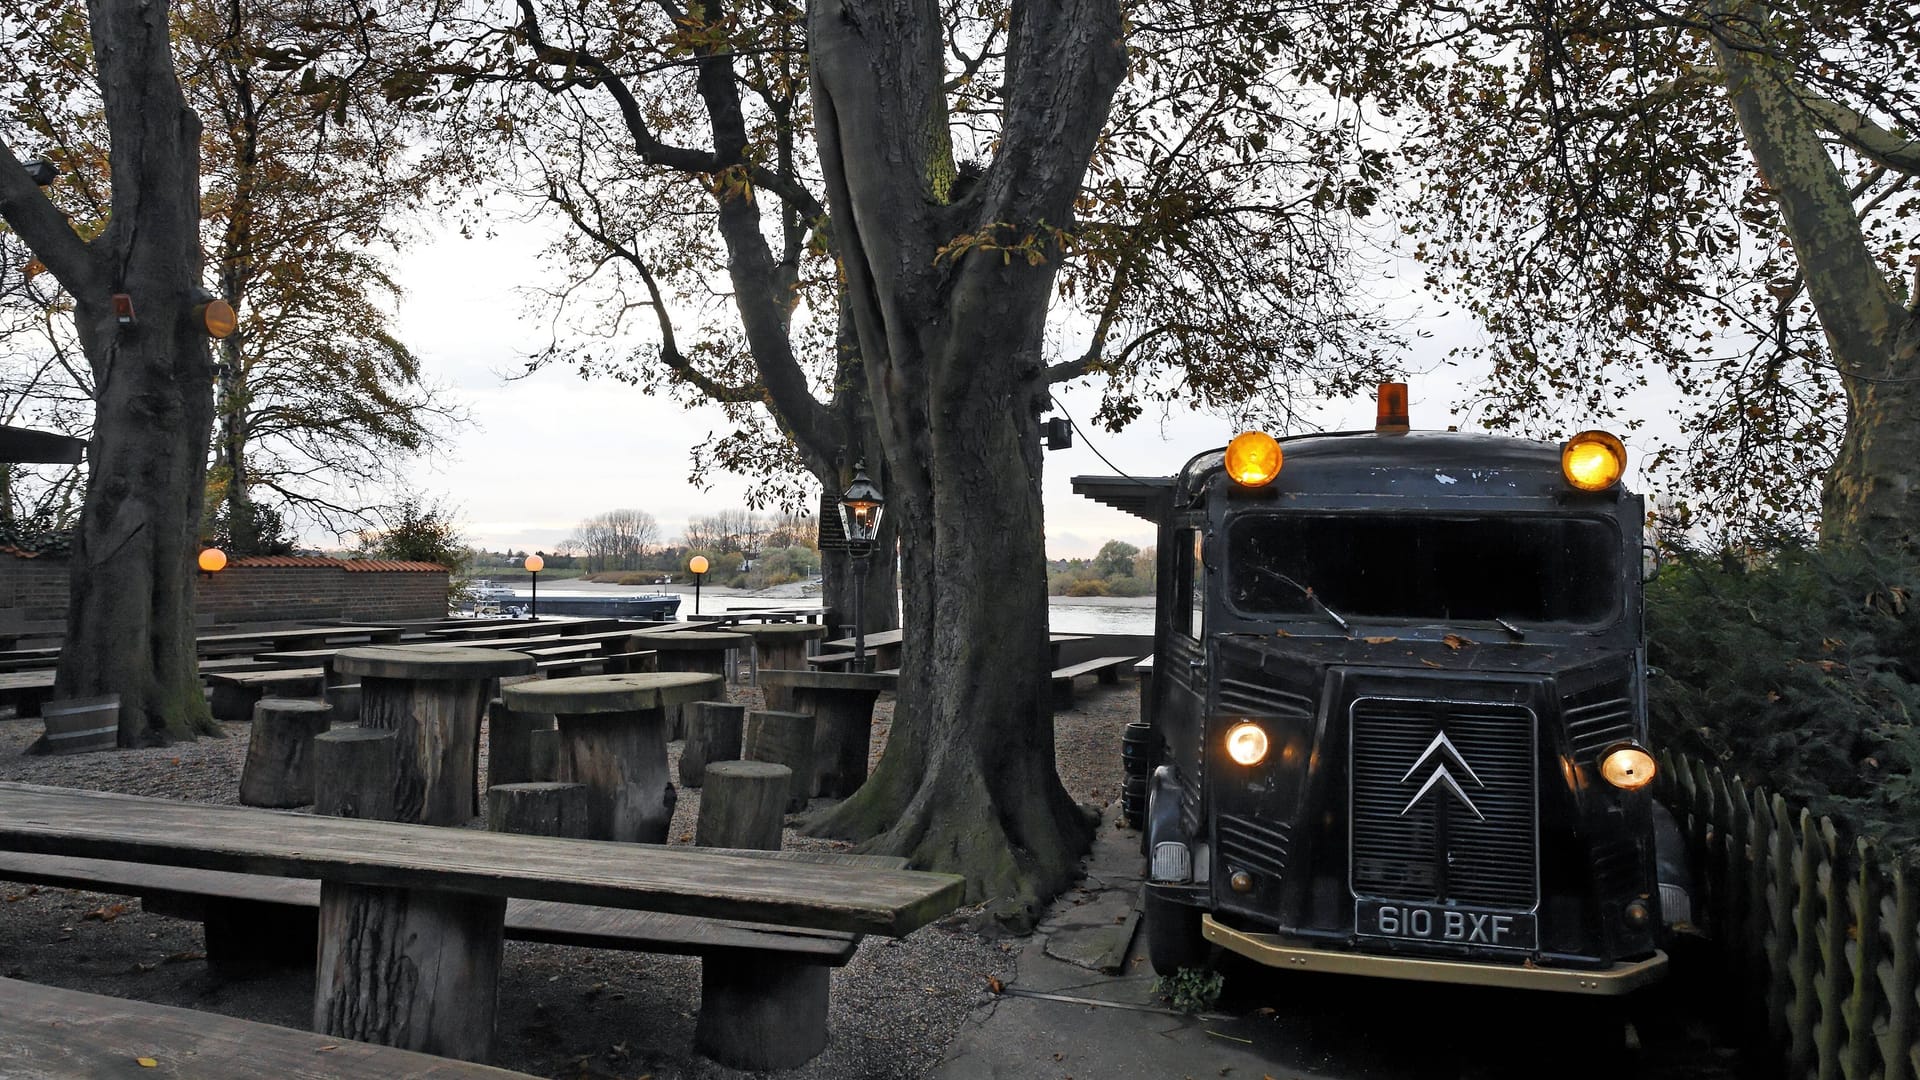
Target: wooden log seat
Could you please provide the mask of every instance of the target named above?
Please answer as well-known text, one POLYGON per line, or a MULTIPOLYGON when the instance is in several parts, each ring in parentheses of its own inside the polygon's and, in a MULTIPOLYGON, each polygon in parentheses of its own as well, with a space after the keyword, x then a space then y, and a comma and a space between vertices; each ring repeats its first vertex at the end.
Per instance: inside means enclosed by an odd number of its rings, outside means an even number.
POLYGON ((1074 698, 1073 680, 1081 675, 1096 674, 1099 683, 1117 684, 1121 668, 1131 668, 1138 656, 1107 656, 1088 660, 1053 670, 1051 674, 1051 681, 1054 709, 1072 708, 1074 698))
MULTIPOLYGON (((661 672, 693 672, 717 674, 729 680, 728 654, 736 650, 751 650, 753 639, 744 634, 728 631, 676 631, 672 632, 648 632, 637 635, 634 647, 655 651, 657 669, 661 672)), ((665 709, 670 739, 680 739, 685 737, 685 720, 678 702, 665 709)), ((722 689, 709 696, 724 698, 726 692, 722 689)))
POLYGON ((548 778, 536 775, 533 768, 532 745, 534 732, 553 729, 555 721, 552 715, 520 712, 507 708, 504 699, 494 699, 488 705, 488 787, 544 780, 548 778))
POLYGON ((227 723, 243 723, 252 720, 254 707, 262 698, 268 696, 289 698, 318 697, 323 693, 325 672, 320 666, 303 668, 246 672, 221 672, 207 675, 206 680, 213 688, 211 710, 215 719, 227 723))
POLYGON ((687 724, 687 732, 678 767, 680 781, 683 786, 697 788, 702 786, 705 766, 712 762, 741 759, 745 706, 727 702, 701 701, 683 705, 683 711, 687 724))
POLYGON ((827 631, 824 626, 801 623, 767 623, 763 624, 741 624, 735 628, 753 639, 755 684, 762 687, 766 709, 781 711, 794 709, 790 688, 783 685, 767 685, 760 683, 759 673, 767 669, 800 670, 805 664, 809 643, 824 640, 827 631))
POLYGON ((814 718, 805 712, 755 711, 747 713, 743 737, 743 752, 746 760, 770 762, 787 766, 791 773, 791 784, 787 806, 788 812, 798 812, 805 809, 811 793, 813 769, 814 718))
POLYGON ((711 763, 706 771, 707 779, 697 818, 695 841, 697 846, 776 850, 782 846, 782 821, 792 786, 792 772, 787 766, 763 761, 730 760, 711 763))
POLYGON ((316 737, 329 730, 331 707, 323 701, 266 697, 255 704, 247 754, 239 784, 239 801, 245 805, 285 808, 308 805, 314 802, 313 744, 316 737))
POLYGON ((390 729, 347 726, 333 729, 314 738, 314 802, 316 814, 372 820, 395 820, 394 796, 398 733, 390 729))
POLYGON ((578 783, 534 782, 490 785, 486 794, 487 824, 490 831, 532 835, 587 839, 589 829, 587 788, 578 783))
POLYGON ((674 795, 668 779, 666 747, 666 709, 724 692, 724 684, 720 675, 696 672, 661 672, 552 679, 509 686, 502 691, 505 704, 513 711, 555 715, 559 737, 558 764, 555 781, 584 784, 588 788, 590 835, 592 839, 650 843, 664 842, 671 819, 674 795))
POLYGON ((787 687, 795 700, 795 710, 814 716, 811 792, 812 796, 842 799, 852 795, 867 779, 874 704, 879 694, 897 689, 897 676, 889 674, 798 670, 764 670, 759 674, 763 687, 787 687))
POLYGON ((343 676, 358 677, 362 686, 360 723, 365 727, 393 729, 397 732, 394 809, 399 821, 459 826, 478 815, 478 750, 481 724, 496 678, 534 673, 535 659, 516 652, 434 645, 364 647, 344 650, 335 657, 334 669, 343 676))
POLYGON ((404 1076, 424 1080, 528 1080, 526 1074, 211 1013, 0 978, 0 1055, 7 1076, 24 1080, 81 1077, 191 1077, 200 1080, 237 1080, 259 1077, 293 1080, 404 1076))

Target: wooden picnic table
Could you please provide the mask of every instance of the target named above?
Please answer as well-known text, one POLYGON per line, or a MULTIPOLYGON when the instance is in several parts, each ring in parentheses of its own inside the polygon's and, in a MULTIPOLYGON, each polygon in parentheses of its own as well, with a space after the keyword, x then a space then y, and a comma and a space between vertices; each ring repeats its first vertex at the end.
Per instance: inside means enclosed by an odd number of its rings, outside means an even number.
POLYGON ((197 645, 204 649, 209 646, 238 645, 262 641, 270 642, 275 650, 282 651, 292 650, 308 643, 351 639, 362 639, 369 643, 378 644, 399 641, 403 629, 396 626, 342 625, 327 627, 313 627, 202 635, 196 638, 197 645))
POLYGON ((439 645, 392 645, 344 649, 333 658, 336 674, 361 677, 360 725, 399 732, 395 790, 395 809, 401 821, 443 825, 461 825, 478 814, 478 755, 481 721, 494 694, 494 681, 502 677, 535 673, 536 660, 522 653, 439 645))
POLYGON ((314 1026, 325 1033, 479 1061, 490 1053, 507 898, 523 898, 739 920, 807 928, 901 936, 953 910, 963 897, 964 880, 956 876, 840 864, 781 862, 694 848, 621 844, 410 825, 0 782, 0 849, 322 880, 314 1026))

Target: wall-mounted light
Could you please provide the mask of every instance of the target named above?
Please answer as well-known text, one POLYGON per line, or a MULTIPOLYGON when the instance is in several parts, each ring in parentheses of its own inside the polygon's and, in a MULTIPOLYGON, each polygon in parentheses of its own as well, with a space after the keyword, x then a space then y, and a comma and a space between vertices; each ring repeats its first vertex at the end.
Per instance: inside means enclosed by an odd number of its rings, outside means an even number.
POLYGON ((43 156, 37 156, 21 163, 22 168, 36 185, 42 187, 50 186, 58 177, 59 169, 52 161, 43 156))
POLYGON ((130 326, 135 324, 135 316, 133 303, 130 295, 125 293, 114 293, 112 297, 113 312, 118 323, 123 326, 130 326))

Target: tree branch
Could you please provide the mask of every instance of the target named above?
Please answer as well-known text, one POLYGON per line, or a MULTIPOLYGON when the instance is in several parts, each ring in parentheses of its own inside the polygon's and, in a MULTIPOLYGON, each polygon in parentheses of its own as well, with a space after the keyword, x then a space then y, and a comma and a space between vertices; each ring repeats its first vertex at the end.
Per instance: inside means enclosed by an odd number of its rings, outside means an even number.
POLYGON ((1864 115, 1845 105, 1796 86, 1800 99, 1823 127, 1864 156, 1881 166, 1912 175, 1920 175, 1920 139, 1908 138, 1882 128, 1864 115))
POLYGON ((102 289, 99 261, 87 242, 74 232, 65 215, 51 202, 30 177, 4 138, 0 138, 0 214, 67 291, 71 295, 97 303, 102 289))

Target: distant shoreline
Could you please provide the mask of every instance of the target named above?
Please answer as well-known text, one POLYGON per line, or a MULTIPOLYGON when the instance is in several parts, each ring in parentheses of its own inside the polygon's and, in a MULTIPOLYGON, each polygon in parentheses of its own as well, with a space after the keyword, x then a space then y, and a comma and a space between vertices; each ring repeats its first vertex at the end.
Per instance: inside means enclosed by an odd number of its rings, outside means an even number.
MULTIPOLYGON (((692 597, 695 590, 692 582, 677 582, 667 585, 625 585, 576 579, 555 580, 543 588, 544 595, 639 595, 667 593, 692 597)), ((809 588, 806 583, 791 583, 759 590, 741 589, 710 585, 701 586, 702 596, 725 597, 747 597, 793 601, 819 600, 818 587, 809 588)), ((1049 596, 1050 606, 1153 609, 1155 597, 1072 596, 1049 596)), ((530 592, 525 575, 517 577, 496 577, 491 579, 523 596, 530 592)))

